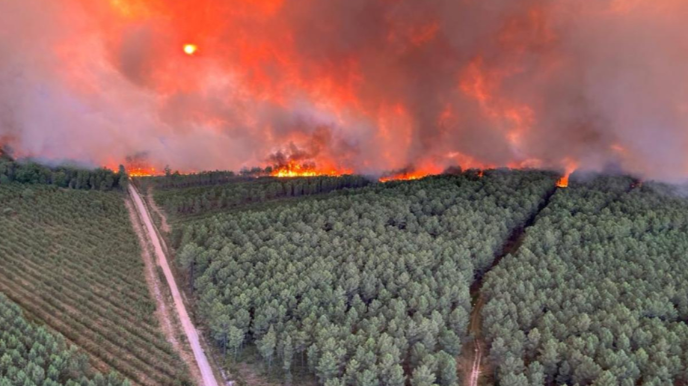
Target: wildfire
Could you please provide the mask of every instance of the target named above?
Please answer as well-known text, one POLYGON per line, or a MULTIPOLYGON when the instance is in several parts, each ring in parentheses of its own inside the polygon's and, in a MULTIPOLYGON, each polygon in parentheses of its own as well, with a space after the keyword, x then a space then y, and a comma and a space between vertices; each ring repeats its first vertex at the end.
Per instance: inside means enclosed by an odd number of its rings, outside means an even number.
POLYGON ((274 177, 283 177, 287 178, 292 177, 305 177, 328 176, 338 176, 351 173, 351 171, 334 168, 317 168, 315 164, 305 163, 301 164, 297 162, 291 161, 286 164, 274 167, 270 175, 274 177))
POLYGON ((568 187, 568 180, 569 176, 567 175, 565 175, 563 176, 557 180, 556 185, 556 186, 560 188, 564 188, 568 187))
POLYGON ((161 173, 157 171, 154 167, 127 167, 125 168, 127 173, 130 177, 143 177, 160 175, 161 173))
POLYGON ((569 181, 569 177, 572 173, 577 167, 577 163, 574 161, 570 159, 566 159, 564 163, 565 163, 565 172, 563 176, 557 180, 556 185, 556 187, 561 188, 567 188, 568 186, 569 181))
POLYGON ((121 164, 123 165, 126 173, 131 177, 142 177, 163 175, 163 173, 147 162, 143 157, 134 155, 136 156, 127 157, 124 163, 112 161, 107 164, 106 168, 118 173, 121 164))
POLYGON ((423 178, 430 174, 425 172, 411 171, 405 171, 398 173, 384 176, 378 179, 381 182, 387 182, 397 180, 415 180, 423 178))

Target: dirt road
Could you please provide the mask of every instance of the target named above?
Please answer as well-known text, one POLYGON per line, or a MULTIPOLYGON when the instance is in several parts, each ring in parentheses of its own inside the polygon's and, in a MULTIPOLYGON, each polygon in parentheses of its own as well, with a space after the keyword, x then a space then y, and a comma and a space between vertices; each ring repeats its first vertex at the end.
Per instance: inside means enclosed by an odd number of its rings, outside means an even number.
POLYGON ((478 379, 481 373, 481 364, 482 354, 480 344, 476 338, 475 340, 475 346, 474 351, 475 349, 475 357, 472 368, 471 372, 469 386, 477 386, 478 379))
POLYGON ((470 316, 470 320, 468 332, 474 337, 473 342, 473 359, 472 366, 468 374, 466 373, 468 377, 466 383, 470 386, 477 386, 479 382, 479 379, 482 374, 482 358, 484 353, 483 338, 481 334, 481 312, 484 302, 483 296, 479 295, 476 299, 475 303, 473 306, 473 310, 470 316))
POLYGON ((146 231, 154 248, 156 256, 165 276, 173 298, 174 304, 187 339, 191 346, 194 356, 199 368, 203 381, 203 386, 219 386, 206 356, 201 346, 198 333, 189 317, 179 290, 175 281, 162 247, 161 241, 156 232, 151 218, 141 197, 135 188, 130 183, 129 191, 135 204, 136 209, 145 225, 146 231))

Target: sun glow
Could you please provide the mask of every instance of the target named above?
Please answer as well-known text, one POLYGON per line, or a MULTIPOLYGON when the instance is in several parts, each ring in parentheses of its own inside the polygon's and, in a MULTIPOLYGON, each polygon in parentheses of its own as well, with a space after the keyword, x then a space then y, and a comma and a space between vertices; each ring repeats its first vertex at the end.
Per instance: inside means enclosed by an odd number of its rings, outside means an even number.
POLYGON ((185 44, 183 47, 184 52, 188 55, 192 55, 196 53, 198 47, 194 44, 185 44))

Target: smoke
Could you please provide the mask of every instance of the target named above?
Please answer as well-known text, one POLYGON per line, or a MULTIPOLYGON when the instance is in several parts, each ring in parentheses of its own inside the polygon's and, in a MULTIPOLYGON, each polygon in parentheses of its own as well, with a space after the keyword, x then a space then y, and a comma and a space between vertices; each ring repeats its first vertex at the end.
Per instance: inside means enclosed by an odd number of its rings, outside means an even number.
POLYGON ((258 1, 254 0, 115 0, 96 2, 81 0, 3 0, 0 5, 0 136, 21 154, 57 160, 70 159, 95 165, 115 166, 134 154, 146 154, 151 165, 186 171, 241 168, 291 160, 369 174, 412 169, 438 173, 449 167, 524 167, 604 169, 613 166, 640 177, 671 181, 687 181, 687 1, 604 0, 589 3, 566 0, 463 0, 335 0, 258 1), (190 42, 199 48, 192 56, 184 53, 182 47, 190 42))

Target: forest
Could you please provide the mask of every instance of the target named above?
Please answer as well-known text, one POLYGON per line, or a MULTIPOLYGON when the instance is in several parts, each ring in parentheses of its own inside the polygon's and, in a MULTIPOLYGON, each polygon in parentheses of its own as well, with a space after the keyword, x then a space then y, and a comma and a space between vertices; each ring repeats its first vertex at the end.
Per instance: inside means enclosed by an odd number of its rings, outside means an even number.
MULTIPOLYGON (((276 207, 223 213, 181 223, 182 235, 176 242, 178 263, 189 276, 189 283, 197 298, 197 317, 209 327, 210 336, 223 354, 232 358, 250 345, 259 352, 267 368, 279 369, 289 381, 294 370, 312 372, 321 385, 400 385, 424 386, 457 384, 456 358, 467 336, 468 317, 471 310, 470 285, 476 276, 489 267, 511 231, 532 215, 554 187, 556 176, 550 172, 493 170, 478 176, 475 172, 454 176, 430 177, 412 182, 378 183, 343 194, 325 195, 276 207)), ((165 206, 163 192, 155 197, 165 206)))
POLYGON ((119 191, 65 189, 52 185, 11 182, 0 186, 0 291, 22 308, 26 316, 58 332, 88 355, 90 362, 99 370, 116 371, 133 385, 182 385, 188 383, 189 378, 186 367, 163 335, 155 315, 156 305, 147 286, 140 246, 131 224, 123 193, 119 191))
POLYGON ((122 165, 117 173, 105 168, 87 169, 82 167, 61 165, 53 167, 46 166, 31 160, 16 161, 0 148, 0 185, 7 184, 12 182, 34 184, 47 184, 63 188, 108 190, 126 188, 128 177, 122 165))
POLYGON ((632 179, 621 177, 599 177, 588 181, 571 183, 567 189, 559 190, 540 214, 534 226, 527 231, 524 242, 515 255, 506 257, 488 275, 481 294, 488 300, 483 310, 483 329, 491 344, 490 357, 501 385, 621 385, 626 386, 687 384, 688 220, 687 196, 680 196, 664 185, 647 182, 638 187, 632 179))
MULTIPOLYGON (((487 343, 483 369, 486 380, 502 386, 571 385, 687 385, 687 209, 687 197, 668 185, 618 176, 575 174, 566 189, 555 188, 555 172, 499 169, 381 183, 358 176, 294 178, 249 177, 223 171, 136 179, 136 183, 153 189, 154 200, 174 219, 171 240, 182 281, 192 295, 195 319, 226 365, 257 355, 265 373, 291 383, 294 377, 327 386, 451 386, 461 384, 458 359, 475 335, 467 330, 474 305, 481 304, 481 338, 487 343), (516 246, 505 256, 506 244, 516 246)), ((0 163, 0 385, 191 385, 188 370, 162 334, 145 277, 141 251, 120 188, 129 183, 125 174, 103 170, 67 172, 63 169, 14 162, 5 157, 0 163), (109 174, 116 182, 103 184, 109 174), (63 171, 66 183, 55 176, 63 171)))
POLYGON ((215 183, 206 183, 207 179, 198 180, 205 174, 188 176, 170 177, 172 181, 176 181, 182 188, 170 189, 178 185, 167 183, 165 177, 148 177, 142 180, 145 186, 152 185, 158 187, 155 191, 155 199, 169 214, 182 216, 217 210, 233 208, 253 203, 259 203, 278 198, 297 197, 330 192, 343 189, 353 189, 366 186, 372 183, 368 178, 357 176, 289 178, 273 178, 269 177, 249 178, 237 178, 230 184, 222 176, 214 179, 215 183))
POLYGON ((244 177, 231 171, 208 171, 186 174, 180 174, 178 171, 172 172, 167 166, 164 175, 143 177, 139 179, 144 185, 152 185, 158 188, 162 189, 179 188, 197 186, 204 186, 213 185, 230 182, 236 182, 244 180, 251 180, 251 177, 244 177))
POLYGON ((28 321, 23 315, 21 309, 2 294, 0 294, 0 386, 61 386, 129 386, 130 383, 112 372, 105 376, 91 368, 85 355, 81 354, 76 347, 68 345, 61 335, 50 332, 45 328, 28 321))

